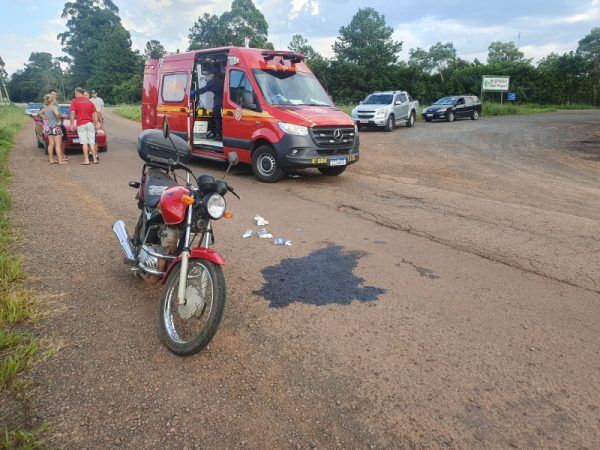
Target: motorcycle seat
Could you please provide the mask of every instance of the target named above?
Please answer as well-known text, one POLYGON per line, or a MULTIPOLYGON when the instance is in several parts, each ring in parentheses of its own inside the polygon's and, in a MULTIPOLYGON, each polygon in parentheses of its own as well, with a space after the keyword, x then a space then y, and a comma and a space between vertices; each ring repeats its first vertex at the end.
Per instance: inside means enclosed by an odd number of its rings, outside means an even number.
POLYGON ((153 208, 157 205, 164 190, 169 187, 177 184, 176 181, 160 170, 151 168, 147 172, 144 186, 143 199, 146 206, 153 208))

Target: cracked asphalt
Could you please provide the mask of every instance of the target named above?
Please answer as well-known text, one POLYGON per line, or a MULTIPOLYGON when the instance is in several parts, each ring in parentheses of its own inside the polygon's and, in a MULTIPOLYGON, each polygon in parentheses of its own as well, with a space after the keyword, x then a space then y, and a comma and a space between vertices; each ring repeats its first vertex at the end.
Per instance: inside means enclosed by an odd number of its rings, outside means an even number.
MULTIPOLYGON (((66 167, 51 166, 34 143, 32 123, 25 127, 11 156, 13 217, 25 239, 19 249, 29 261, 30 283, 53 310, 39 328, 60 350, 34 369, 36 419, 54 425, 53 444, 60 448, 271 448, 542 447, 595 448, 600 447, 600 247, 600 111, 564 112, 535 116, 500 117, 444 123, 417 123, 413 129, 361 133, 361 160, 336 179, 308 171, 271 186, 255 182, 248 168, 236 166, 229 180, 243 199, 228 198, 235 219, 216 223, 216 249, 225 256, 228 303, 221 327, 207 351, 186 359, 172 356, 158 339, 159 288, 144 285, 128 274, 110 225, 120 217, 133 229, 137 216, 134 192, 126 183, 138 177, 141 165, 134 146, 140 125, 107 114, 109 148, 97 166, 80 166, 77 154, 66 167), (270 221, 269 232, 292 241, 292 246, 277 246, 256 237, 242 239, 257 212, 270 221)), ((196 172, 223 173, 224 165, 194 161, 196 172)))

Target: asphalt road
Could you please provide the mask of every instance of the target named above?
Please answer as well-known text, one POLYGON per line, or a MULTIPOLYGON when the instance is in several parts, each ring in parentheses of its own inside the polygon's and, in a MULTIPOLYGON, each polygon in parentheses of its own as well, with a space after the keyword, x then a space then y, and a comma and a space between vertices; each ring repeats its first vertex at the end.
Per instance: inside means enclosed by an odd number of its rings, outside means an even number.
MULTIPOLYGON (((159 288, 147 286, 127 273, 110 225, 120 217, 132 228, 138 213, 128 181, 138 178, 141 165, 134 148, 139 125, 108 114, 109 149, 97 166, 80 166, 76 155, 66 167, 51 166, 34 144, 32 124, 26 126, 12 155, 14 218, 25 237, 21 250, 29 260, 31 283, 55 311, 42 322, 41 330, 61 350, 35 369, 37 418, 55 425, 57 446, 67 448, 210 448, 559 447, 600 447, 600 257, 600 185, 600 111, 588 111, 417 125, 391 133, 363 132, 360 162, 338 178, 327 178, 309 171, 271 186, 255 182, 248 168, 236 167, 229 180, 243 199, 228 198, 235 219, 216 223, 217 249, 227 260, 228 303, 224 321, 209 349, 185 360, 171 355, 158 340, 159 288), (269 220, 272 234, 292 240, 293 246, 274 246, 267 240, 241 238, 257 212, 269 220)), ((195 161, 197 172, 223 173, 224 165, 195 161)))

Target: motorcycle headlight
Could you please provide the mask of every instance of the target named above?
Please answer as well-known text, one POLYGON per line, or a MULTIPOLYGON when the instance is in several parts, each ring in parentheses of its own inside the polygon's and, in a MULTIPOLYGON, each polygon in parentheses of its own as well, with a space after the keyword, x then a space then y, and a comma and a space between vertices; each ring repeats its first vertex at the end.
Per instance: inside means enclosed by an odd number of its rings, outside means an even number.
POLYGON ((208 213, 211 218, 216 220, 222 218, 226 210, 226 204, 225 200, 222 195, 216 194, 212 194, 208 199, 206 203, 206 209, 208 213))
POLYGON ((284 122, 279 122, 279 126, 282 131, 288 134, 302 136, 308 135, 308 128, 304 126, 297 125, 284 122))

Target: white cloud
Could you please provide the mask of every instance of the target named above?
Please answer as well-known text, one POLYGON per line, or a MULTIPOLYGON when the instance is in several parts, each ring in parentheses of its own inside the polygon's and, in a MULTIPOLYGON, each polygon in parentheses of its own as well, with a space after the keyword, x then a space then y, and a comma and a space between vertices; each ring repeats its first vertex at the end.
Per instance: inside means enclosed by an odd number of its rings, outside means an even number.
POLYGON ((291 0, 291 9, 288 15, 288 20, 292 21, 298 17, 303 11, 309 12, 313 16, 319 15, 320 7, 319 0, 291 0))
POLYGON ((32 52, 46 52, 51 53, 53 57, 63 56, 62 50, 60 42, 57 38, 58 34, 66 30, 65 22, 60 17, 50 19, 45 23, 40 31, 37 35, 26 37, 14 34, 8 35, 2 35, 2 41, 18 43, 17 45, 9 45, 2 49, 2 57, 6 65, 5 69, 10 74, 18 70, 23 68, 29 57, 32 52))

